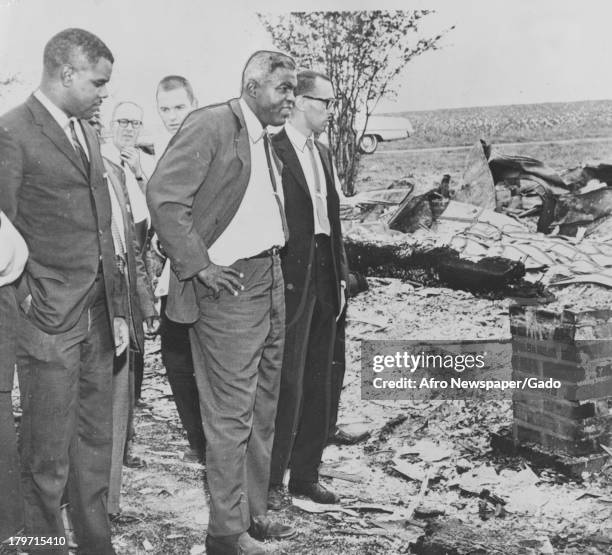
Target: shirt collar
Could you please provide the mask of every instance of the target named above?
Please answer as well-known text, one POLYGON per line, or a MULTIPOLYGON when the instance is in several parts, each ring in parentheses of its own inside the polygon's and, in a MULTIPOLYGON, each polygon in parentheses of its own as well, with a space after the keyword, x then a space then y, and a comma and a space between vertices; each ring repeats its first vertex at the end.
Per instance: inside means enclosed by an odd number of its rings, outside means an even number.
POLYGON ((243 98, 239 98, 239 102, 245 121, 246 126, 250 139, 253 144, 257 143, 263 136, 264 129, 259 120, 243 98))
POLYGON ((68 128, 70 120, 69 116, 49 99, 40 89, 39 89, 34 92, 34 97, 41 102, 41 103, 47 110, 53 118, 64 131, 68 128))
POLYGON ((287 135, 294 147, 302 152, 304 152, 308 138, 314 138, 312 133, 307 137, 300 131, 288 120, 285 124, 285 130, 287 135))

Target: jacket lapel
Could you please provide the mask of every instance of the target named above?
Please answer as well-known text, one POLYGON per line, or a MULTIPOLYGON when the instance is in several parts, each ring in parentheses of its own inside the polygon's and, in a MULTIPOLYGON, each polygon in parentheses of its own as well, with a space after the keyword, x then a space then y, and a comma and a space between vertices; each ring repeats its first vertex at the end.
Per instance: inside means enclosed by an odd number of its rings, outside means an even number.
POLYGON ((235 139, 235 153, 242 163, 244 167, 248 168, 249 175, 251 166, 250 157, 250 143, 245 121, 238 99, 229 100, 229 105, 231 109, 238 121, 239 127, 239 131, 235 139))
POLYGON ((327 189, 327 194, 329 197, 330 189, 335 189, 333 170, 330 163, 330 160, 327 154, 321 147, 317 141, 314 141, 319 154, 323 166, 326 179, 327 189))
POLYGON ((73 164, 85 177, 89 177, 86 174, 79 156, 73 147, 68 138, 57 122, 38 100, 34 96, 30 96, 27 102, 28 107, 32 113, 36 123, 42 127, 42 133, 50 139, 54 144, 73 164))
POLYGON ((119 203, 121 210, 124 227, 124 232, 126 239, 126 244, 128 240, 128 234, 129 222, 127 193, 125 187, 125 175, 122 169, 109 160, 104 158, 104 165, 108 172, 109 176, 109 180, 119 203))
POLYGON ((278 137, 274 142, 274 146, 278 151, 280 157, 284 164, 293 175, 298 183, 304 190, 310 199, 310 193, 305 176, 298 158, 293 146, 285 130, 284 129, 279 132, 278 137))

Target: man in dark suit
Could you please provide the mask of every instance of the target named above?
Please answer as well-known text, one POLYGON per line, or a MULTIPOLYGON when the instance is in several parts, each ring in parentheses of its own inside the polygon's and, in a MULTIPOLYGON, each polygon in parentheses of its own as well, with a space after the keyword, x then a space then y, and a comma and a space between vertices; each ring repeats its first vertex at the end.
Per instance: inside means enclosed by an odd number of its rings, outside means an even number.
POLYGON ((279 170, 264 127, 283 124, 293 106, 296 78, 294 60, 280 53, 261 51, 249 58, 243 73, 241 98, 191 112, 171 141, 148 185, 147 196, 153 224, 170 259, 172 268, 166 312, 171 321, 193 324, 190 334, 206 444, 206 464, 211 507, 206 545, 209 555, 242 553, 253 555, 267 552, 247 531, 258 538, 289 537, 293 529, 270 521, 266 516, 270 461, 284 341, 284 302, 279 250, 284 244, 286 235, 279 170))
POLYGON ((280 508, 283 478, 288 465, 291 470, 289 492, 305 495, 318 503, 336 503, 339 497, 318 483, 318 469, 327 440, 331 406, 331 372, 336 320, 344 308, 347 273, 339 217, 339 198, 336 188, 330 151, 314 138, 326 128, 334 106, 334 90, 329 78, 312 70, 298 73, 295 107, 283 130, 274 137, 274 146, 283 164, 283 184, 287 221, 289 225, 289 240, 282 257, 282 267, 285 284, 286 312, 286 340, 271 467, 269 508, 280 508))
POLYGON ((114 353, 128 348, 128 330, 121 302, 115 295, 116 250, 110 198, 96 134, 87 122, 106 96, 114 58, 101 39, 82 29, 67 29, 52 37, 45 47, 40 88, 22 105, 0 117, 0 205, 23 236, 31 253, 25 271, 16 288, 19 307, 17 359, 23 412, 20 443, 25 509, 25 535, 56 538, 52 546, 39 547, 29 546, 28 550, 68 554, 68 545, 56 545, 65 535, 59 506, 65 489, 80 553, 113 554, 106 504, 111 451, 111 390, 114 353))

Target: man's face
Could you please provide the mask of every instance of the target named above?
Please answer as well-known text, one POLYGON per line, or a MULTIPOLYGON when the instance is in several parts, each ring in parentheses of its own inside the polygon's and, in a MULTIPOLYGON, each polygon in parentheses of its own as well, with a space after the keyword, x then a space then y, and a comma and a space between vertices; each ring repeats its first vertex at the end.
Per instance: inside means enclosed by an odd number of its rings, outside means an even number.
POLYGON ((190 100, 187 92, 183 87, 166 91, 160 89, 157 94, 157 106, 159 115, 162 120, 167 131, 173 134, 177 131, 185 118, 192 110, 196 108, 196 102, 190 100))
POLYGON ((129 104, 123 104, 116 109, 114 117, 111 126, 113 142, 117 149, 121 151, 126 148, 133 147, 136 143, 141 129, 143 114, 142 110, 137 105, 129 104))
POLYGON ((334 107, 334 93, 332 83, 317 76, 315 80, 313 89, 306 95, 302 95, 300 103, 303 110, 306 123, 308 127, 313 133, 318 134, 322 133, 326 128, 332 116, 334 107))
POLYGON ((255 112, 262 125, 282 125, 290 115, 294 104, 294 90, 297 84, 296 71, 280 68, 277 69, 253 89, 256 108, 255 112))
POLYGON ((85 119, 91 118, 100 108, 102 101, 109 95, 106 86, 111 77, 112 69, 112 63, 104 58, 100 58, 97 63, 91 64, 83 55, 77 55, 75 64, 66 68, 63 74, 63 84, 65 88, 64 107, 69 116, 85 119))

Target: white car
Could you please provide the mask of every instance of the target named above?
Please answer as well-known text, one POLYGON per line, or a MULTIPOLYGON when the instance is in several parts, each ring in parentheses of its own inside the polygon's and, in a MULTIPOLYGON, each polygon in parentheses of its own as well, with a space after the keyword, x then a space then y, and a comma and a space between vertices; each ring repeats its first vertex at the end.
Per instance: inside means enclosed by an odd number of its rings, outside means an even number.
MULTIPOLYGON (((367 126, 359 142, 359 148, 364 154, 373 154, 377 148, 379 142, 404 139, 412 135, 413 131, 412 125, 408 119, 402 117, 382 116, 373 115, 369 117, 367 126)), ((360 133, 363 128, 363 120, 355 124, 356 131, 360 133)))

